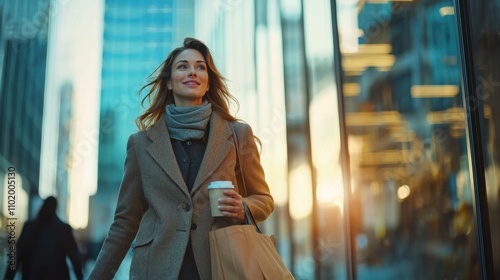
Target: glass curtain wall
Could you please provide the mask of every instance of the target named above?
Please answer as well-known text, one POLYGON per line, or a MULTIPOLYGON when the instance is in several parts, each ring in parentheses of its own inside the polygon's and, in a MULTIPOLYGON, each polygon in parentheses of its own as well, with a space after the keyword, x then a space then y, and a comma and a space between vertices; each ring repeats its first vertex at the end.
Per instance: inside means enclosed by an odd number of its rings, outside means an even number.
POLYGON ((470 159, 468 155, 466 127, 466 110, 463 99, 458 29, 454 6, 452 0, 414 1, 369 1, 343 0, 332 1, 334 22, 338 35, 338 62, 341 66, 339 91, 341 95, 347 141, 350 174, 348 192, 350 208, 349 227, 354 246, 350 252, 354 266, 353 275, 358 279, 480 279, 477 256, 474 196, 469 170, 470 159))
MULTIPOLYGON (((315 214, 313 231, 315 236, 313 240, 314 248, 312 255, 315 261, 315 270, 314 278, 308 279, 347 279, 346 268, 346 252, 348 248, 349 238, 344 238, 345 227, 344 222, 347 216, 344 197, 341 162, 341 151, 339 118, 334 63, 334 51, 330 0, 317 0, 315 1, 302 1, 303 24, 305 49, 304 47, 307 78, 309 136, 311 148, 311 166, 313 173, 315 214)), ((301 275, 297 273, 297 278, 301 275)))
POLYGON ((486 220, 481 228, 483 232, 481 236, 485 247, 482 258, 484 259, 483 273, 492 279, 500 274, 500 225, 496 219, 500 213, 500 139, 499 135, 500 127, 500 113, 493 108, 500 106, 500 69, 498 65, 500 61, 498 50, 500 43, 500 21, 497 16, 500 11, 500 1, 478 0, 480 1, 457 1, 460 8, 461 23, 464 27, 464 40, 470 40, 464 44, 465 55, 469 63, 463 66, 463 72, 468 74, 468 84, 470 92, 468 98, 471 104, 470 113, 476 120, 477 126, 471 129, 471 133, 475 133, 480 139, 477 146, 481 161, 479 165, 485 170, 476 169, 478 176, 483 176, 483 201, 480 209, 484 211, 483 216, 486 220))
MULTIPOLYGON (((277 209, 265 224, 266 231, 277 236, 279 252, 297 279, 480 279, 483 250, 478 250, 477 241, 484 233, 476 222, 478 187, 471 183, 476 176, 469 146, 467 93, 463 86, 468 80, 462 69, 462 36, 453 0, 388 1, 382 0, 256 0, 203 2, 198 14, 197 36, 210 42, 215 51, 224 53, 222 70, 234 82, 231 86, 242 103, 241 117, 254 125, 256 133, 265 142, 262 157, 276 201, 277 209), (239 68, 253 58, 255 74, 239 68), (205 12, 215 4, 217 13, 205 12), (249 44, 254 48, 250 55, 249 44), (253 19, 255 27, 249 27, 253 19)), ((474 3, 470 10, 475 32, 473 36, 477 88, 482 86, 481 136, 484 141, 485 175, 486 181, 494 261, 498 265, 499 234, 492 221, 500 209, 496 161, 494 95, 498 89, 495 48, 498 44, 498 24, 493 21, 499 2, 482 0, 474 3)))
POLYGON ((300 0, 281 1, 280 12, 283 48, 283 63, 285 94, 285 100, 287 124, 286 128, 287 140, 288 173, 290 216, 292 220, 289 226, 291 230, 291 237, 292 271, 296 277, 304 279, 312 279, 318 268, 313 252, 317 242, 316 201, 313 197, 315 185, 311 165, 311 145, 309 136, 310 132, 308 110, 309 97, 308 78, 306 70, 304 42, 303 17, 300 0))

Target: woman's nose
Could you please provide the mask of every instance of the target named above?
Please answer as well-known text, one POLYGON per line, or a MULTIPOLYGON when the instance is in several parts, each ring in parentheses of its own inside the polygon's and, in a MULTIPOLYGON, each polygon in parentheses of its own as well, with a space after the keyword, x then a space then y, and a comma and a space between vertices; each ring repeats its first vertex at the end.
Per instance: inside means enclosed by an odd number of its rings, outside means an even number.
POLYGON ((188 76, 191 76, 196 75, 196 71, 195 71, 194 67, 190 67, 189 69, 189 73, 188 76))

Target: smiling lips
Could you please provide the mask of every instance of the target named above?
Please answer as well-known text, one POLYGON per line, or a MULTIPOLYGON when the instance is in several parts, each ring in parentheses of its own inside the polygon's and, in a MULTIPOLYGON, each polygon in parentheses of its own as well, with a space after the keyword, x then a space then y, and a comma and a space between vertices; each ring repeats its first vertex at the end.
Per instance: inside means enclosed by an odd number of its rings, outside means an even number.
POLYGON ((191 86, 196 86, 202 84, 198 81, 194 80, 190 80, 183 82, 184 85, 191 86))

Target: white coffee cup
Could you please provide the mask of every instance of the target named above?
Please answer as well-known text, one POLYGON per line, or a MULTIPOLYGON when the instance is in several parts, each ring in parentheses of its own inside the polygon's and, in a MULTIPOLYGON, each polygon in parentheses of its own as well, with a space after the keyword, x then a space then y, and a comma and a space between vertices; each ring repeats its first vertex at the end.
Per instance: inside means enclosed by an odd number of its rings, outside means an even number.
POLYGON ((225 196, 222 192, 229 189, 234 189, 234 187, 231 181, 212 181, 208 187, 210 201, 211 211, 213 217, 219 217, 224 216, 222 212, 218 209, 219 203, 219 198, 224 198, 225 196))

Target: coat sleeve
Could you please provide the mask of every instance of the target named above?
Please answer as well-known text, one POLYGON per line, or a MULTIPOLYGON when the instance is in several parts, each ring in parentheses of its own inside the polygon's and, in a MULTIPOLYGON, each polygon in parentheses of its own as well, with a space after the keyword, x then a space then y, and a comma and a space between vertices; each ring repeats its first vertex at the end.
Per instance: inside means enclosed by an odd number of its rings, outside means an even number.
MULTIPOLYGON (((238 136, 240 159, 243 170, 247 195, 243 199, 248 208, 251 212, 256 222, 263 222, 274 210, 274 201, 267 183, 265 179, 265 174, 260 161, 260 154, 256 144, 255 138, 252 129, 248 124, 240 123, 234 127, 238 136)), ((242 187, 241 176, 238 176, 238 185, 242 187)))
POLYGON ((124 167, 124 174, 120 188, 118 199, 113 222, 96 261, 94 268, 88 279, 104 280, 109 279, 111 280, 117 271, 129 248, 137 233, 140 222, 144 213, 148 207, 145 201, 142 187, 140 169, 138 163, 137 150, 134 144, 133 134, 128 140, 127 149, 127 154, 124 167))

